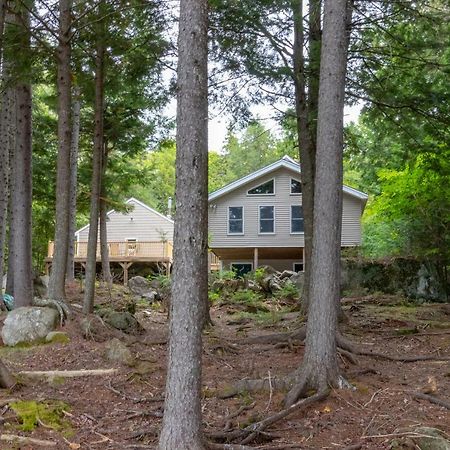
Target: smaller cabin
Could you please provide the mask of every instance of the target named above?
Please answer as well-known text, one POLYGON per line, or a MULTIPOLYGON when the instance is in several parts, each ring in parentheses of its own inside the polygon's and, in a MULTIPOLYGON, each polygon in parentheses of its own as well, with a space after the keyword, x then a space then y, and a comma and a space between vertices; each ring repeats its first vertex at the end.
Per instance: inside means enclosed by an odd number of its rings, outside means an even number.
MULTIPOLYGON (((173 243, 174 223, 172 219, 158 212, 135 198, 130 198, 124 203, 131 208, 127 213, 112 210, 107 213, 107 231, 109 254, 112 270, 118 268, 122 270, 124 283, 128 282, 129 269, 133 266, 142 266, 151 267, 152 269, 169 273, 173 260, 173 243)), ((89 223, 75 232, 75 263, 78 268, 84 268, 86 263, 89 228, 89 223)), ((46 261, 47 271, 50 270, 53 254, 53 243, 50 242, 46 261)), ((97 262, 101 263, 100 250, 100 244, 97 243, 97 262)))

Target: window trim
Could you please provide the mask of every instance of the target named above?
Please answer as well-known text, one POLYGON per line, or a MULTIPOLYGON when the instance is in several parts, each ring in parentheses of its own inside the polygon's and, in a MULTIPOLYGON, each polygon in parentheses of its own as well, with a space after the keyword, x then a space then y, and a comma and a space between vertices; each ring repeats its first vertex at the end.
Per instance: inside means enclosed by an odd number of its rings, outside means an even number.
POLYGON ((298 196, 302 195, 302 192, 298 193, 293 193, 292 190, 292 180, 294 180, 300 183, 301 185, 301 180, 297 179, 293 177, 290 177, 290 183, 289 181, 290 187, 290 195, 293 196, 298 196))
MULTIPOLYGON (((290 213, 290 234, 293 235, 304 235, 304 231, 300 231, 296 232, 292 231, 292 207, 295 206, 301 206, 303 209, 303 205, 301 204, 291 204, 289 209, 290 213)), ((304 217, 303 219, 303 224, 304 222, 304 217)))
POLYGON ((276 209, 275 205, 258 205, 258 224, 257 222, 258 230, 258 235, 275 235, 276 233, 276 209), (260 221, 261 220, 260 215, 260 211, 261 207, 272 207, 273 209, 273 232, 261 232, 260 221))
POLYGON ((245 213, 244 211, 245 209, 243 205, 231 205, 227 206, 227 235, 235 236, 244 235, 245 233, 245 213), (230 226, 229 228, 230 222, 230 208, 242 208, 242 232, 230 232, 230 226))
POLYGON ((275 177, 270 179, 269 179, 261 183, 261 182, 253 186, 247 190, 246 195, 250 197, 256 197, 271 196, 275 196, 276 194, 276 184, 275 177), (249 194, 249 191, 257 187, 266 183, 271 182, 269 181, 273 181, 273 193, 255 194, 249 194))
POLYGON ((301 273, 304 272, 304 261, 302 260, 298 261, 294 261, 292 267, 293 271, 297 273, 301 273), (303 266, 303 267, 302 271, 296 271, 295 269, 295 265, 297 264, 302 264, 303 266))

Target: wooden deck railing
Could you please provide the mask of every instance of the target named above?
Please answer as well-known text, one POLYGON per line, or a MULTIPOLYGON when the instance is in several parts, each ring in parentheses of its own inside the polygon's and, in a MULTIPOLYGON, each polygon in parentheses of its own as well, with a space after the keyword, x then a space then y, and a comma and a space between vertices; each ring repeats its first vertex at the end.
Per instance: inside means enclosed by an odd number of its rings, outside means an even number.
MULTIPOLYGON (((110 259, 131 258, 153 258, 172 259, 173 251, 173 246, 171 242, 165 241, 139 241, 135 242, 123 241, 113 241, 108 243, 109 253, 110 259)), ((75 242, 75 258, 87 258, 87 242, 75 242)), ((49 241, 48 250, 48 258, 52 258, 54 253, 54 243, 49 241)), ((98 242, 97 247, 97 257, 100 257, 100 245, 98 242)))

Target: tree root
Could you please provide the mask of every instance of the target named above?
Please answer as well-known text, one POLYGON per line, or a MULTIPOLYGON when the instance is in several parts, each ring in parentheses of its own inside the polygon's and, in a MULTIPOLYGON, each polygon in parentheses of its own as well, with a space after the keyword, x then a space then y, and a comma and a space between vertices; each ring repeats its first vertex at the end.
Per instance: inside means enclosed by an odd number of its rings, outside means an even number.
POLYGON ((445 401, 434 396, 428 394, 420 393, 422 392, 417 392, 412 394, 413 398, 426 400, 432 403, 450 410, 450 402, 445 401))
POLYGON ((269 391, 270 389, 279 390, 286 390, 289 386, 292 380, 288 377, 271 377, 273 378, 266 377, 268 378, 254 379, 244 379, 239 381, 231 387, 224 389, 217 394, 217 397, 221 399, 225 399, 233 397, 243 392, 248 392, 269 391))
MULTIPOLYGON (((354 344, 346 338, 341 333, 337 333, 336 338, 337 347, 341 354, 354 364, 358 364, 355 356, 365 356, 392 361, 404 362, 405 363, 423 361, 450 361, 450 356, 422 355, 405 356, 387 355, 382 353, 369 351, 365 350, 354 344)), ((287 333, 279 333, 268 335, 250 337, 239 342, 245 344, 277 344, 285 342, 291 342, 296 340, 303 341, 306 336, 306 328, 303 326, 298 329, 287 333)))
POLYGON ((34 297, 33 302, 33 306, 44 307, 49 307, 57 310, 60 318, 60 321, 61 327, 67 319, 71 316, 71 311, 68 306, 64 301, 55 300, 51 299, 45 299, 34 297))
POLYGON ((268 427, 293 413, 301 410, 314 403, 324 400, 329 394, 329 389, 322 389, 315 394, 309 397, 300 400, 288 407, 260 421, 250 425, 243 429, 211 434, 210 437, 217 439, 221 439, 230 442, 240 440, 240 445, 244 446, 250 443, 263 433, 268 427))

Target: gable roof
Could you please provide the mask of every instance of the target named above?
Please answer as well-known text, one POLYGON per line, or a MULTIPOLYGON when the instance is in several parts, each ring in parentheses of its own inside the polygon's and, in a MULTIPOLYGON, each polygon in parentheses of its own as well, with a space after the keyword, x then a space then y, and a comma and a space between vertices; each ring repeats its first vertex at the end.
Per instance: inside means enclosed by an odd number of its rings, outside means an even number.
MULTIPOLYGON (((169 223, 174 224, 174 221, 168 217, 160 213, 154 209, 145 204, 139 200, 133 197, 131 197, 125 201, 125 204, 128 204, 135 203, 139 205, 149 211, 155 214, 168 221, 169 223)), ((84 226, 75 232, 75 236, 76 235, 85 230, 91 225, 88 222, 88 224, 84 226)), ((107 216, 117 211, 113 209, 107 212, 107 216)))
MULTIPOLYGON (((286 168, 299 174, 301 173, 300 164, 286 154, 283 158, 235 181, 234 181, 210 194, 208 200, 211 201, 216 199, 242 186, 263 176, 271 173, 281 168, 286 168)), ((345 185, 343 185, 343 191, 348 194, 359 199, 365 203, 368 199, 368 195, 360 191, 345 185)))

